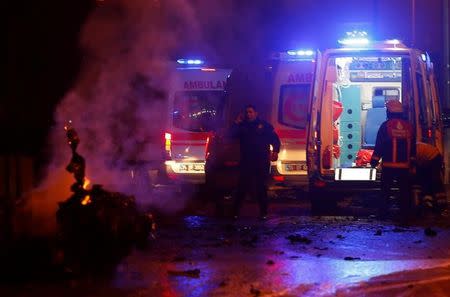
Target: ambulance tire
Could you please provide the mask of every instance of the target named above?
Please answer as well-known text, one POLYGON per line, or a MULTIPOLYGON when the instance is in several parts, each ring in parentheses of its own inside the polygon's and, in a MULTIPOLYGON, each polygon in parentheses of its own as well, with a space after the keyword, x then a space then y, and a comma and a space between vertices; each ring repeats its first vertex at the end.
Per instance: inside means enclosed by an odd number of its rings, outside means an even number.
POLYGON ((311 205, 311 211, 313 215, 329 215, 336 214, 337 208, 337 200, 332 193, 324 191, 311 187, 308 193, 309 198, 311 205))

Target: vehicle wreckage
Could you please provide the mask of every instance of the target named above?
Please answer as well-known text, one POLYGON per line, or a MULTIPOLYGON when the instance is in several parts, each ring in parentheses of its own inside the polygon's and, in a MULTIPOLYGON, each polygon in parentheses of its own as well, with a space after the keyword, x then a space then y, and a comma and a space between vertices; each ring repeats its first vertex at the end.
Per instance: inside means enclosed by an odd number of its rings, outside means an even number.
POLYGON ((134 196, 129 196, 122 193, 107 191, 101 185, 95 184, 89 190, 87 186, 89 182, 85 175, 86 164, 85 160, 76 150, 80 141, 77 133, 70 124, 65 126, 68 143, 72 152, 72 157, 65 170, 73 174, 75 181, 71 186, 72 196, 60 203, 56 215, 59 231, 59 237, 64 255, 64 264, 74 271, 96 270, 102 268, 110 267, 118 263, 123 257, 127 255, 134 246, 140 247, 145 246, 154 238, 155 224, 152 214, 139 211, 136 204, 134 196))

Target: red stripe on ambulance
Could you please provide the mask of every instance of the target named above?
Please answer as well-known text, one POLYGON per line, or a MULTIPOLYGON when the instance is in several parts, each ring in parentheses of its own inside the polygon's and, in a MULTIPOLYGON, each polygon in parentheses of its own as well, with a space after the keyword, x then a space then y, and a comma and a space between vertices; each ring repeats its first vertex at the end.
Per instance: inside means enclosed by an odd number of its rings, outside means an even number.
POLYGON ((210 132, 197 132, 193 133, 172 133, 172 141, 177 144, 179 144, 178 141, 185 141, 183 142, 190 141, 202 141, 202 140, 206 142, 207 138, 212 135, 211 134, 210 132))
POLYGON ((301 139, 305 139, 306 137, 306 130, 301 130, 285 129, 281 129, 276 131, 277 133, 280 138, 284 138, 301 139))

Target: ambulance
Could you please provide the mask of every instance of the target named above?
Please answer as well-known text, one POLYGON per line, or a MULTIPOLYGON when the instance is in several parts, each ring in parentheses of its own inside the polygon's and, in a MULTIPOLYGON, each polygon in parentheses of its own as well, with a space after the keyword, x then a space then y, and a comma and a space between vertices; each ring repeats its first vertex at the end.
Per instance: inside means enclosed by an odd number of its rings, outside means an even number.
MULTIPOLYGON (((224 117, 228 127, 232 124, 237 115, 242 112, 246 105, 250 104, 255 106, 260 117, 273 125, 281 141, 281 148, 278 161, 272 162, 271 171, 272 180, 271 188, 283 189, 289 187, 304 187, 308 185, 306 161, 306 142, 309 104, 310 106, 312 95, 312 87, 316 62, 316 51, 308 49, 296 49, 273 54, 268 61, 254 63, 246 65, 240 65, 233 70, 228 80, 225 90, 226 101, 224 109, 224 117)), ((216 134, 213 138, 213 142, 222 141, 218 144, 211 145, 207 153, 210 158, 208 163, 215 165, 210 167, 211 176, 220 176, 223 181, 227 176, 237 176, 238 159, 239 150, 232 140, 226 140, 221 136, 216 134), (218 174, 219 170, 235 173, 218 174), (217 161, 213 156, 218 156, 221 161, 217 161), (210 151, 214 147, 217 151, 210 151), (236 167, 233 171, 231 167, 236 167)))
POLYGON ((369 161, 375 145, 376 136, 381 123, 386 120, 386 100, 397 99, 402 102, 405 115, 415 128, 417 140, 435 145, 443 154, 443 131, 437 85, 429 55, 425 52, 407 47, 398 40, 389 40, 381 42, 371 42, 365 32, 352 32, 340 41, 342 48, 325 50, 319 59, 320 63, 316 73, 314 100, 311 106, 307 147, 307 158, 309 182, 312 206, 318 208, 335 204, 335 194, 323 195, 333 191, 354 189, 361 190, 379 188, 379 171, 370 167, 369 161))
POLYGON ((277 162, 272 163, 272 176, 275 182, 287 186, 295 186, 299 187, 307 185, 308 181, 307 176, 306 153, 306 140, 308 121, 308 112, 312 97, 312 88, 316 62, 316 52, 312 50, 290 50, 274 56, 276 62, 273 66, 273 88, 271 96, 272 112, 269 120, 273 125, 280 139, 282 145, 277 162))
POLYGON ((178 59, 176 69, 171 80, 168 102, 168 119, 164 136, 164 153, 165 157, 164 168, 166 178, 170 181, 189 184, 199 184, 204 183, 205 175, 205 150, 207 141, 211 132, 220 121, 219 117, 220 111, 223 106, 224 90, 227 78, 232 70, 208 67, 204 61, 199 59, 178 59))

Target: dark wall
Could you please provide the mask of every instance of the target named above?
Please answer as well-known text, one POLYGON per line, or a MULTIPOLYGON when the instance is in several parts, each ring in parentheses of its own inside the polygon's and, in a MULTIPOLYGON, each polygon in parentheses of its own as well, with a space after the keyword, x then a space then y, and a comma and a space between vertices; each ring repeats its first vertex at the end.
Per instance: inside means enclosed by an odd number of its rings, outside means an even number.
POLYGON ((0 153, 17 152, 33 154, 41 149, 52 120, 53 109, 58 101, 70 87, 78 72, 81 56, 78 46, 78 34, 86 16, 92 5, 92 0, 62 1, 43 0, 45 1, 29 1, 9 2, 5 12, 7 16, 7 33, 6 92, 1 93, 0 108, 0 135, 2 135, 2 144, 0 148, 0 153))

